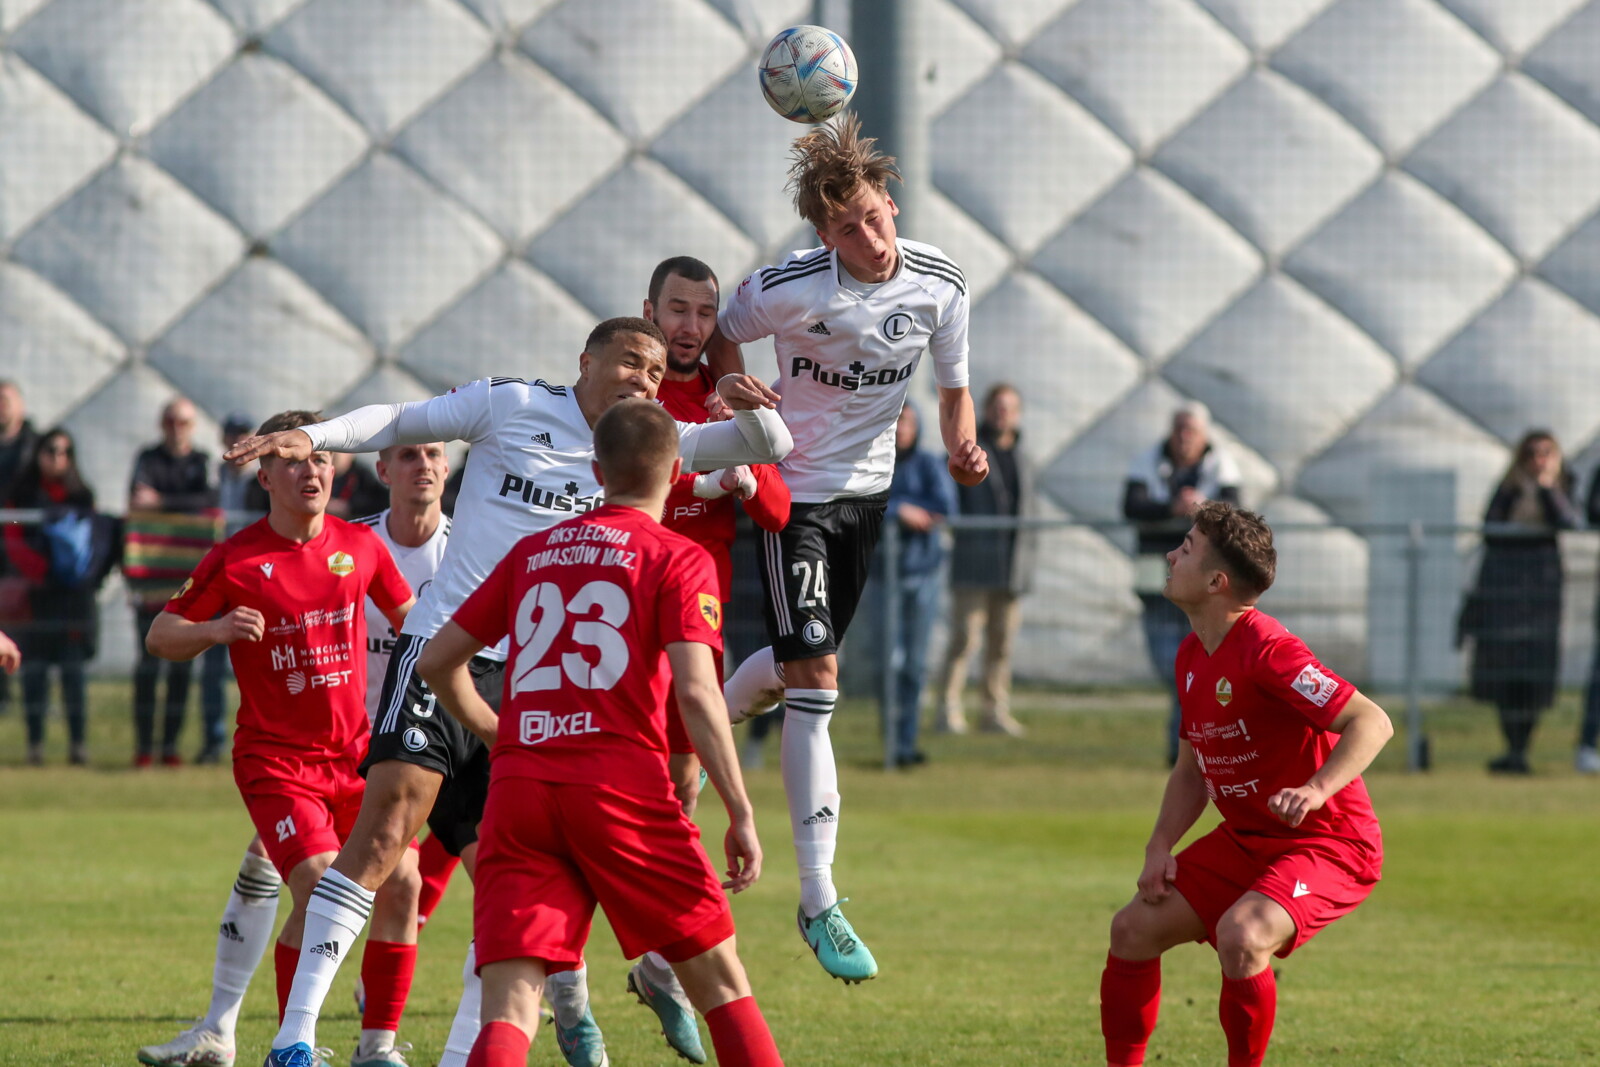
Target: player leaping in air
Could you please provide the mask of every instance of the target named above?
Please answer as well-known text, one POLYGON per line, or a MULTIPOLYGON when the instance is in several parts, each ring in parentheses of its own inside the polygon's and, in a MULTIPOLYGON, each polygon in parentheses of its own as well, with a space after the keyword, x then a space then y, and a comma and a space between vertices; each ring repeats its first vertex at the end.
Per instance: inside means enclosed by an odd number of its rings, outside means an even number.
POLYGON ((837 125, 822 126, 795 142, 790 176, 797 212, 815 228, 822 245, 750 274, 729 299, 707 353, 715 373, 741 367, 737 345, 773 335, 779 368, 780 411, 796 443, 778 467, 795 500, 789 525, 763 538, 764 613, 772 646, 728 682, 728 703, 735 720, 750 713, 757 694, 779 684, 772 662, 780 664, 786 715, 781 748, 783 774, 801 880, 799 930, 827 972, 850 983, 873 978, 878 965, 840 911, 832 874, 841 802, 828 724, 838 696, 836 652, 855 612, 880 530, 894 465, 896 423, 911 377, 925 352, 934 358, 940 428, 954 478, 975 485, 988 474, 987 456, 977 444, 974 411, 968 388, 968 294, 963 274, 940 250, 898 237, 888 179, 899 177, 892 158, 877 152, 852 114, 837 125))
POLYGON ((1270 530, 1258 516, 1215 501, 1200 508, 1182 545, 1170 554, 1165 595, 1185 612, 1193 628, 1176 655, 1176 674, 1182 714, 1179 751, 1149 840, 1135 898, 1112 919, 1110 948, 1101 983, 1101 1017, 1108 1065, 1130 1067, 1145 1063, 1146 1046, 1158 1018, 1162 953, 1185 942, 1206 941, 1216 947, 1222 972, 1219 1014, 1228 1045, 1228 1067, 1258 1067, 1263 1061, 1273 1027, 1277 999, 1272 957, 1285 957, 1367 898, 1382 872, 1382 838, 1361 774, 1394 733, 1383 709, 1319 663, 1303 643, 1254 604, 1274 581, 1276 561, 1270 530), (1222 824, 1174 856, 1171 851, 1203 812, 1209 799, 1223 816, 1222 824))
MULTIPOLYGON (((318 449, 367 452, 406 442, 464 439, 473 446, 466 464, 451 537, 437 575, 402 629, 391 659, 366 762, 367 790, 355 828, 313 894, 306 920, 311 945, 330 938, 353 939, 365 925, 375 891, 385 882, 424 821, 472 874, 477 828, 488 786, 487 748, 449 716, 436 712, 434 696, 413 670, 424 644, 520 538, 597 507, 603 498, 593 467, 592 428, 606 410, 623 398, 653 398, 665 369, 666 341, 657 326, 638 318, 614 318, 597 325, 580 355, 578 383, 570 388, 516 378, 485 378, 424 402, 365 407, 312 427, 242 441, 226 454, 236 464, 260 456, 299 457, 318 449)), ((772 406, 777 396, 756 379, 738 373, 718 381, 720 395, 735 412, 731 422, 678 427, 685 468, 707 470, 779 460, 791 447, 790 435, 772 406)), ((310 951, 302 953, 281 1028, 266 1062, 271 1067, 314 1063, 315 1021, 339 962, 310 951)), ((606 1061, 603 1043, 590 1011, 584 972, 578 967, 547 981, 564 1057, 572 1067, 601 1067, 606 1061)), ((502 649, 489 649, 473 659, 472 673, 491 706, 498 702, 505 665, 502 649)), ((470 960, 458 1023, 475 1023, 477 986, 470 960)), ((476 1026, 453 1026, 440 1067, 464 1065, 467 1051, 455 1037, 476 1026)))

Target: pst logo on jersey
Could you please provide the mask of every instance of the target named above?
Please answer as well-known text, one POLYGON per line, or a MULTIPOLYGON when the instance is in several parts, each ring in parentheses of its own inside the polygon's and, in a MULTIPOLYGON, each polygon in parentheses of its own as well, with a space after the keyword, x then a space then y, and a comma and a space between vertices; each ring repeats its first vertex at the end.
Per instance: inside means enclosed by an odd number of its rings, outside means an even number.
POLYGON ((713 630, 720 630, 721 616, 720 600, 712 594, 698 593, 700 612, 713 630))
POLYGON ((1299 674, 1291 686, 1315 705, 1323 708, 1339 689, 1339 682, 1327 676, 1313 666, 1307 666, 1299 674))
POLYGON ((1233 697, 1233 693, 1231 684, 1227 678, 1223 677, 1217 683, 1215 690, 1216 699, 1219 705, 1225 706, 1229 704, 1233 697))
POLYGON ((355 568, 355 561, 351 555, 342 551, 337 551, 328 557, 328 570, 338 576, 343 577, 353 572, 355 568))

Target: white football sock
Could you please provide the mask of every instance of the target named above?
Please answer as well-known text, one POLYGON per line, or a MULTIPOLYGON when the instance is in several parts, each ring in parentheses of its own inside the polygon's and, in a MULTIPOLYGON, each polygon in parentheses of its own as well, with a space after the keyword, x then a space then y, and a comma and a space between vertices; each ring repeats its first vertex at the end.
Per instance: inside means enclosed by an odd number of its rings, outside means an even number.
POLYGON ((765 712, 776 706, 775 695, 783 689, 783 666, 775 662, 771 646, 760 649, 742 662, 724 684, 724 695, 732 723, 737 723, 765 712))
POLYGON ((670 963, 657 952, 652 951, 647 953, 640 959, 640 967, 649 981, 683 1004, 689 1004, 687 995, 670 963))
POLYGON ((387 1030, 361 1029, 357 1052, 357 1058, 370 1058, 395 1047, 398 1032, 387 1030))
POLYGON ((340 965, 349 954, 369 918, 375 894, 330 868, 317 883, 307 904, 300 957, 286 1007, 282 1025, 271 1047, 280 1050, 300 1041, 315 1048, 315 1027, 318 1015, 340 965))
POLYGON ((545 996, 551 1004, 557 1023, 564 1029, 569 1029, 578 1024, 589 1007, 589 992, 586 984, 586 965, 571 971, 560 972, 547 976, 545 983, 545 996))
POLYGON ((246 852, 220 922, 216 952, 211 1003, 201 1026, 224 1037, 232 1037, 248 985, 271 939, 282 880, 271 861, 254 853, 246 852))
POLYGON ((801 872, 801 906, 810 918, 838 901, 830 873, 836 849, 840 800, 836 765, 828 727, 838 695, 837 690, 784 689, 786 711, 781 744, 782 773, 791 820, 797 863, 801 872))
POLYGON ((444 1049, 438 1067, 465 1067, 480 1029, 481 993, 481 982, 476 972, 475 942, 469 942, 463 972, 463 990, 454 1019, 444 1045, 444 1049))

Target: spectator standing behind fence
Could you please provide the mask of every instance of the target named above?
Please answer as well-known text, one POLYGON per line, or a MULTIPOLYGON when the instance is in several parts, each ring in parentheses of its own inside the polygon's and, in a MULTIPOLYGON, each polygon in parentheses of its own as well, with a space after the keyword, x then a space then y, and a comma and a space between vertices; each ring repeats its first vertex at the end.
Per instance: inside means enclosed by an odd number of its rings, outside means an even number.
MULTIPOLYGON (((37 433, 27 417, 24 399, 19 386, 11 380, 0 380, 0 501, 5 498, 12 479, 33 450, 37 440, 37 433)), ((0 671, 0 715, 9 710, 10 692, 9 672, 0 671)), ((4 580, 7 570, 3 548, 0 548, 0 580, 4 580)))
POLYGON ((1539 715, 1554 702, 1558 670, 1563 577, 1557 531, 1577 528, 1581 522, 1570 497, 1574 480, 1553 434, 1537 429, 1524 435, 1516 449, 1513 462, 1491 499, 1485 518, 1484 552, 1477 581, 1463 608, 1458 627, 1458 640, 1472 637, 1471 696, 1495 705, 1508 751, 1487 764, 1492 774, 1531 774, 1528 751, 1539 715))
POLYGON ((34 525, 10 524, 5 528, 5 549, 12 568, 28 582, 28 621, 16 630, 23 661, 21 677, 27 734, 27 761, 41 766, 51 667, 56 668, 69 731, 69 763, 87 764, 86 736, 85 665, 97 652, 98 614, 94 595, 114 561, 117 536, 113 519, 94 515, 94 495, 79 473, 72 436, 63 429, 51 429, 39 437, 32 455, 13 479, 3 507, 44 510, 44 520, 34 525))
MULTIPOLYGON (((942 713, 935 724, 943 731, 965 734, 967 727, 962 701, 970 651, 982 630, 984 643, 982 729, 1021 737, 1025 731, 1010 713, 1012 647, 1020 620, 1020 597, 1031 588, 1038 534, 1030 530, 998 529, 955 531, 950 570, 952 598, 949 644, 941 676, 942 713)), ((1001 383, 990 387, 984 402, 982 423, 978 429, 978 444, 990 457, 991 476, 975 486, 957 486, 957 510, 964 516, 1027 518, 1035 509, 1034 467, 1020 448, 1022 404, 1019 392, 1012 385, 1001 383)))
MULTIPOLYGON (((218 644, 206 650, 200 660, 200 697, 202 720, 202 746, 193 761, 197 764, 215 764, 220 762, 227 738, 225 687, 232 670, 226 645, 218 644)), ((225 532, 229 537, 269 511, 269 498, 259 482, 255 462, 241 467, 219 460, 215 477, 217 504, 225 515, 225 532)), ((221 451, 225 452, 253 432, 256 422, 242 412, 232 412, 225 417, 220 433, 221 451)))
MULTIPOLYGON (((1591 775, 1600 774, 1600 611, 1597 611, 1593 653, 1590 675, 1586 688, 1575 761, 1576 771, 1591 775)), ((1592 529, 1600 528, 1600 466, 1597 466, 1590 480, 1586 500, 1587 525, 1592 529)))
MULTIPOLYGON (((895 679, 890 739, 896 766, 907 767, 926 762, 926 756, 918 747, 921 697, 927 677, 929 642, 940 599, 941 567, 945 554, 941 530, 955 506, 954 487, 941 458, 919 448, 920 415, 908 400, 899 415, 896 430, 896 458, 885 517, 898 523, 898 603, 885 606, 883 582, 874 579, 875 595, 866 598, 880 614, 867 617, 876 623, 885 609, 898 612, 898 643, 887 658, 895 679)), ((885 573, 882 559, 873 565, 877 576, 885 573)), ((885 551, 887 540, 879 542, 879 553, 885 551)))
POLYGON ((1125 483, 1123 516, 1138 525, 1138 554, 1136 562, 1136 590, 1143 608, 1142 619, 1148 650, 1156 675, 1167 688, 1171 699, 1166 742, 1167 766, 1174 765, 1178 752, 1181 712, 1174 670, 1178 648, 1191 629, 1185 614, 1162 594, 1167 575, 1167 555, 1181 544, 1197 508, 1212 499, 1238 507, 1240 473, 1234 458, 1210 440, 1209 410, 1201 403, 1193 400, 1176 408, 1167 437, 1134 457, 1125 483))
MULTIPOLYGON (((192 446, 197 411, 190 401, 180 397, 168 402, 161 415, 162 442, 139 453, 133 469, 129 498, 130 511, 171 515, 196 515, 216 508, 216 492, 210 479, 210 456, 192 446)), ((136 737, 135 766, 148 766, 153 762, 155 712, 160 676, 165 664, 167 679, 161 746, 162 764, 175 767, 182 762, 176 749, 188 701, 191 663, 162 661, 145 650, 145 636, 182 579, 167 588, 158 582, 138 585, 134 596, 140 653, 134 680, 134 713, 136 737)))

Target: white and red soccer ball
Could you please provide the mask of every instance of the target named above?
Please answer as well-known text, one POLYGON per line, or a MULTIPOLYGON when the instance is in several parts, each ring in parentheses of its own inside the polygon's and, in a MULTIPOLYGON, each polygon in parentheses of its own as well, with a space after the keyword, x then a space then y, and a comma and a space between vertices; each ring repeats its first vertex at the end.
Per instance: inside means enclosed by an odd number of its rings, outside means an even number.
POLYGON ((766 47, 759 64, 758 74, 763 96, 775 112, 792 121, 813 124, 826 121, 844 108, 854 93, 858 78, 856 61, 847 43, 837 34, 823 27, 812 25, 801 25, 782 30, 766 47))

